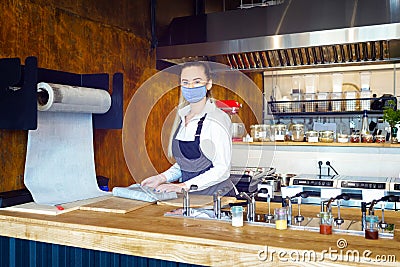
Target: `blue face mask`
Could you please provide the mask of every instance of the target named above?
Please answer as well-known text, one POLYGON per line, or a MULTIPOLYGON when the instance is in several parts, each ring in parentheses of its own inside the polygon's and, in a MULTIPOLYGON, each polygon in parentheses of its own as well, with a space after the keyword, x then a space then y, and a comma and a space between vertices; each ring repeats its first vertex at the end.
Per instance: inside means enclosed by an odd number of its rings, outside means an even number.
POLYGON ((182 86, 181 87, 182 94, 185 99, 190 103, 196 103, 203 99, 206 95, 207 91, 206 85, 198 87, 190 88, 189 88, 182 86))

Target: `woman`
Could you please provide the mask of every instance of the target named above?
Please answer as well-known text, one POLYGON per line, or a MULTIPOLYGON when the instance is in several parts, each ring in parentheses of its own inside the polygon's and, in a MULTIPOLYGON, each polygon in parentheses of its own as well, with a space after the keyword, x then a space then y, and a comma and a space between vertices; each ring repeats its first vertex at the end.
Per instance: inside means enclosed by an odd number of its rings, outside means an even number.
POLYGON ((177 162, 163 173, 150 177, 142 181, 141 185, 154 188, 158 191, 173 192, 179 192, 190 189, 192 185, 197 185, 196 193, 210 195, 219 190, 227 192, 232 188, 232 184, 229 179, 232 149, 231 136, 231 122, 229 116, 221 110, 217 108, 213 100, 210 96, 210 91, 212 87, 212 81, 209 68, 204 62, 189 62, 182 66, 180 81, 182 94, 184 98, 189 104, 178 110, 176 124, 176 130, 172 131, 169 150, 177 162), (179 180, 179 183, 171 183, 179 180))

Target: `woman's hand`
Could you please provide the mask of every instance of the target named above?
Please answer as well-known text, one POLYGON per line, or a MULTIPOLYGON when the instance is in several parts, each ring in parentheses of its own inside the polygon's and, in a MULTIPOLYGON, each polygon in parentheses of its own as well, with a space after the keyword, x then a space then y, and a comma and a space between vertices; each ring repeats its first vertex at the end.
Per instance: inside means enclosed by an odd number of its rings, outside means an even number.
POLYGON ((174 192, 181 193, 183 188, 184 189, 186 190, 188 189, 185 183, 166 183, 159 185, 156 189, 157 191, 164 192, 174 192))
POLYGON ((159 175, 152 176, 147 178, 141 182, 141 186, 145 186, 153 188, 156 188, 162 184, 166 183, 167 179, 166 178, 163 174, 157 174, 159 175))

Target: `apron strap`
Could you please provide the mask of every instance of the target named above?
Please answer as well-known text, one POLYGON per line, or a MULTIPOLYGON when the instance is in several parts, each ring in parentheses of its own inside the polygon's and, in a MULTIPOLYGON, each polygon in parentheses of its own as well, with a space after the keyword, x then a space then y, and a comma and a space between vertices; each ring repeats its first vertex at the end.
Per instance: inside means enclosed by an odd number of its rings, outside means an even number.
POLYGON ((204 121, 207 114, 206 114, 201 118, 200 119, 198 123, 197 129, 195 135, 195 140, 199 139, 203 124, 204 121))

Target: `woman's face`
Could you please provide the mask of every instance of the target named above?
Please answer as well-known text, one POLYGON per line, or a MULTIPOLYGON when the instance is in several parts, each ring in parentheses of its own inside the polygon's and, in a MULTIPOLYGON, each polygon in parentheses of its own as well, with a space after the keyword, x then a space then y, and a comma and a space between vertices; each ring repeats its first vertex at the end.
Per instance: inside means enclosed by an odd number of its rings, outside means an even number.
POLYGON ((193 88, 202 86, 206 85, 207 90, 211 90, 212 84, 211 80, 207 78, 204 68, 201 66, 190 66, 182 69, 181 76, 181 86, 183 86, 189 88, 193 88))

